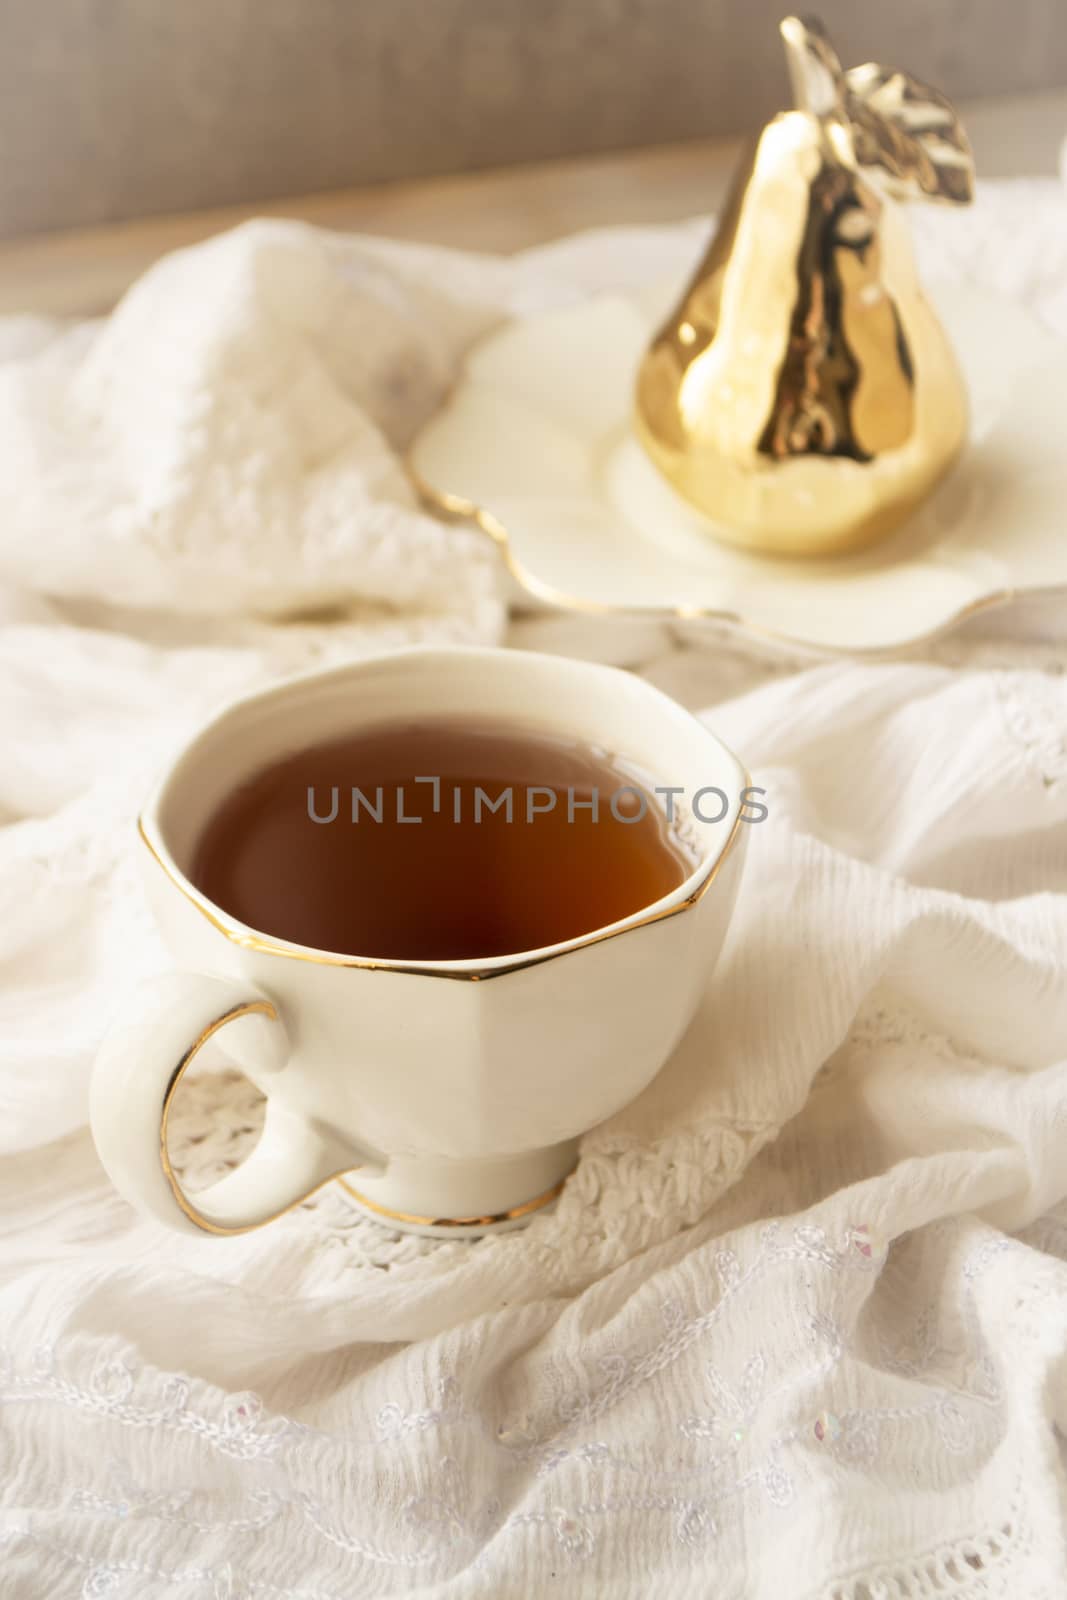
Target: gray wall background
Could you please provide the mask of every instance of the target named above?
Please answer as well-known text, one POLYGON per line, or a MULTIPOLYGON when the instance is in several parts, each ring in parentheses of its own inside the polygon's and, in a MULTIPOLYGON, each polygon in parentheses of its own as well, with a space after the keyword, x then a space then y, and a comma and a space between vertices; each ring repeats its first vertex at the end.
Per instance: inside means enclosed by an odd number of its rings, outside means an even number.
MULTIPOLYGON (((776 23, 788 5, 773 0, 0 0, 0 237, 396 179, 742 131, 757 124, 787 96, 776 23)), ((818 7, 848 64, 872 58, 911 69, 961 99, 1067 85, 1067 0, 822 0, 818 7)))

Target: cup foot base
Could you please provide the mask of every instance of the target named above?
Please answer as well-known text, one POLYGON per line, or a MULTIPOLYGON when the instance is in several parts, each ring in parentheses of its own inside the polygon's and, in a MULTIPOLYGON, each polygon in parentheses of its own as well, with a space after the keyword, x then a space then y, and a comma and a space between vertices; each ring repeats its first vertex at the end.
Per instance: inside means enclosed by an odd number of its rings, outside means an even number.
POLYGON ((508 1159, 471 1164, 434 1161, 393 1162, 383 1177, 363 1180, 358 1172, 337 1179, 352 1205, 368 1218, 391 1230, 441 1238, 464 1238, 517 1229, 555 1202, 578 1159, 577 1139, 508 1159), (503 1202, 514 1196, 520 1197, 512 1205, 503 1202))

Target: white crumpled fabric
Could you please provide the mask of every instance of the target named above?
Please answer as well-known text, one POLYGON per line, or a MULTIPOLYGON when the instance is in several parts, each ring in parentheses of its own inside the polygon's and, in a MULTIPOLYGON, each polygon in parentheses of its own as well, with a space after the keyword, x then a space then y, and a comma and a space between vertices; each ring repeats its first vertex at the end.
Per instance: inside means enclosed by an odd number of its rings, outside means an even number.
MULTIPOLYGON (((6 1599, 354 1600, 362 1596, 716 1595, 717 1600, 1059 1600, 1067 1591, 1061 1439, 1067 1416, 1067 637, 1056 604, 963 632, 907 662, 822 663, 718 630, 542 618, 513 623, 511 640, 628 663, 705 715, 768 791, 769 821, 753 828, 735 928, 695 1026, 639 1101, 590 1136, 558 1207, 521 1232, 472 1243, 402 1238, 359 1218, 331 1191, 258 1235, 200 1243, 138 1220, 108 1187, 85 1129, 88 1063, 109 1015, 135 978, 167 965, 134 881, 132 820, 152 771, 218 701, 272 675, 412 639, 494 640, 503 620, 488 542, 418 513, 395 454, 444 391, 466 342, 497 319, 686 269, 705 229, 613 230, 499 262, 264 223, 163 262, 104 324, 61 332, 29 320, 0 326, 0 1002, 0 1593, 6 1599)), ((1067 203, 1053 181, 987 188, 970 216, 916 215, 925 257, 1014 295, 1067 335, 1067 203)), ((174 1158, 193 1182, 210 1180, 253 1139, 261 1110, 248 1086, 220 1068, 194 1078, 174 1119, 174 1158)))

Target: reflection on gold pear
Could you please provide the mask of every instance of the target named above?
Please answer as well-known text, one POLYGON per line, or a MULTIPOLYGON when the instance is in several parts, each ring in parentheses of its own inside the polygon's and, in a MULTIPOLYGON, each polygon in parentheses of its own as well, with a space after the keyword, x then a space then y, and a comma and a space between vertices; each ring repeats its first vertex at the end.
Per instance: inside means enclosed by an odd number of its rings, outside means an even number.
POLYGON ((845 75, 819 25, 790 18, 782 25, 800 108, 775 117, 742 164, 709 249, 673 314, 652 342, 637 375, 635 430, 657 466, 680 493, 715 521, 717 533, 751 549, 788 554, 823 554, 855 548, 892 529, 931 489, 957 456, 967 433, 967 397, 952 349, 918 282, 907 224, 892 194, 965 201, 973 191, 969 148, 947 100, 918 82, 870 65, 845 75))

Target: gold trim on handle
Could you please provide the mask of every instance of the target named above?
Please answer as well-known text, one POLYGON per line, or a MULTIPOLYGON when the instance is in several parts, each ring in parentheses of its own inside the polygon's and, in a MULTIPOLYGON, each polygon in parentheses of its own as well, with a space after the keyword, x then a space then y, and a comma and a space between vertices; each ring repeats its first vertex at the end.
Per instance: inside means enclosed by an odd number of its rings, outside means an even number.
POLYGON ((171 1163, 167 1143, 168 1120, 173 1097, 187 1069, 199 1051, 208 1040, 230 1022, 251 1014, 261 1014, 272 1020, 277 1020, 277 1010, 270 1001, 257 1000, 237 1004, 205 1027, 180 1059, 165 1089, 162 1103, 160 1126, 160 1158, 162 1169, 176 1203, 187 1218, 200 1230, 219 1236, 235 1236, 258 1230, 298 1207, 328 1183, 334 1181, 335 1175, 328 1177, 301 1196, 260 1221, 246 1224, 229 1225, 214 1223, 202 1214, 185 1193, 171 1163))
MULTIPOLYGON (((507 527, 494 513, 463 495, 436 487, 421 475, 412 461, 418 435, 402 459, 407 476, 425 509, 447 521, 469 525, 488 536, 499 549, 508 571, 520 588, 534 600, 560 610, 591 616, 641 619, 650 621, 709 622, 725 623, 766 641, 824 658, 852 657, 871 660, 899 658, 903 652, 937 640, 978 615, 1018 601, 1061 596, 1067 599, 1067 584, 1015 585, 993 590, 965 603, 927 631, 892 643, 870 646, 841 644, 807 639, 754 621, 733 609, 686 603, 640 606, 593 600, 559 590, 530 571, 517 555, 507 527)), ((459 383, 454 385, 428 427, 453 403, 459 383)))

